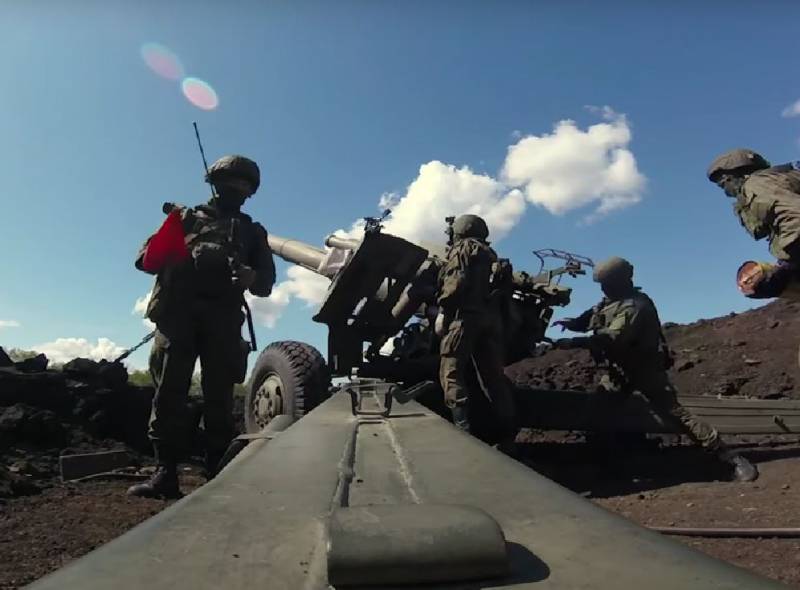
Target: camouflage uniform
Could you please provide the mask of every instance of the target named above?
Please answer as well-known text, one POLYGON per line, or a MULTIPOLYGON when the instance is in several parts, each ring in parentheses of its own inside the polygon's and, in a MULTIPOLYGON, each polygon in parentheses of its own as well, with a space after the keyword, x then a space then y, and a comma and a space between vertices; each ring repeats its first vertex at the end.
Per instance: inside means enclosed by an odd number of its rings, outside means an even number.
POLYGON ((491 405, 502 444, 511 444, 515 435, 513 398, 503 370, 503 344, 500 319, 490 305, 490 285, 493 264, 497 261, 497 254, 482 238, 457 236, 440 274, 440 290, 438 302, 445 319, 445 330, 440 347, 440 382, 444 391, 446 404, 453 411, 455 424, 469 431, 467 404, 471 394, 469 379, 475 369, 482 384, 491 397, 491 405))
POLYGON ((593 331, 595 340, 589 346, 596 346, 596 353, 606 358, 611 365, 608 376, 604 378, 601 385, 604 389, 629 394, 634 391, 638 391, 647 398, 654 413, 667 423, 671 423, 687 434, 694 442, 710 450, 719 450, 719 436, 715 429, 695 416, 678 402, 676 392, 666 372, 669 355, 654 302, 645 294, 637 289, 628 296, 619 300, 603 299, 600 303, 577 318, 567 326, 571 330, 580 332, 593 331))
MULTIPOLYGON (((232 412, 233 386, 245 379, 249 344, 241 337, 245 285, 254 296, 268 297, 275 281, 275 267, 265 228, 239 210, 245 199, 258 188, 260 174, 254 162, 240 156, 226 156, 213 164, 207 180, 217 187, 215 197, 207 204, 191 208, 178 208, 189 257, 181 262, 169 264, 158 270, 146 316, 156 324, 156 333, 149 361, 151 374, 156 388, 149 429, 159 467, 152 481, 129 488, 129 494, 142 496, 165 495, 169 497, 179 495, 175 462, 186 444, 187 408, 188 395, 196 360, 200 359, 206 441, 206 465, 211 476, 235 433, 232 412)), ((145 243, 136 259, 135 267, 146 272, 144 256, 152 236, 145 243)))
POLYGON ((755 172, 746 179, 734 204, 734 210, 742 225, 752 237, 757 240, 768 238, 771 253, 779 260, 800 263, 800 172, 789 166, 777 166, 755 172))
MULTIPOLYGON (((275 268, 265 229, 242 212, 232 216, 222 215, 212 202, 192 209, 184 209, 181 214, 187 244, 192 256, 189 260, 161 271, 158 275, 147 310, 147 317, 156 323, 157 329, 149 364, 156 390, 148 435, 164 454, 175 454, 184 440, 181 432, 185 426, 187 398, 195 363, 199 356, 202 369, 201 379, 204 401, 204 421, 210 461, 221 456, 234 434, 232 411, 232 393, 234 384, 243 381, 246 370, 246 345, 241 338, 243 290, 232 284, 229 258, 235 257, 256 271, 256 279, 249 289, 253 295, 267 297, 275 281, 275 268), (231 243, 231 227, 235 223, 239 226, 231 243)), ((136 258, 136 266, 140 269, 149 238, 136 258)))
POLYGON ((721 187, 729 197, 735 199, 733 209, 742 226, 755 240, 768 239, 770 251, 779 262, 774 265, 764 265, 762 274, 747 296, 755 298, 769 298, 781 296, 796 297, 797 287, 800 283, 800 173, 796 163, 772 166, 761 156, 751 150, 740 148, 723 153, 713 161, 707 172, 708 179, 721 187))
POLYGON ((588 347, 596 359, 607 360, 610 366, 608 375, 603 381, 604 388, 627 395, 637 390, 648 399, 653 412, 665 422, 674 426, 704 448, 717 454, 720 459, 733 467, 736 480, 752 481, 758 477, 758 470, 744 458, 726 447, 713 427, 699 419, 678 402, 676 392, 666 373, 672 362, 655 305, 650 298, 633 285, 633 267, 627 260, 615 257, 596 265, 593 279, 600 284, 605 296, 599 304, 576 318, 555 322, 565 328, 580 332, 593 331, 593 336, 556 341, 556 347, 588 347))

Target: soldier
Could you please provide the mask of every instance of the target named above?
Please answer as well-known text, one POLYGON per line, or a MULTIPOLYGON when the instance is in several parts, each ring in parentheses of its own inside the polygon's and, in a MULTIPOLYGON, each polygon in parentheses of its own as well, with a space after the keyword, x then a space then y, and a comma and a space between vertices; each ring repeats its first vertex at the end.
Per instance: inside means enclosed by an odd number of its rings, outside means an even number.
POLYGON ((440 382, 444 391, 445 401, 451 412, 456 426, 469 432, 468 403, 470 395, 469 379, 474 367, 491 400, 491 405, 499 433, 499 449, 513 455, 516 432, 512 394, 503 371, 502 338, 499 319, 490 306, 492 265, 497 262, 497 255, 486 240, 489 234, 485 220, 475 215, 460 215, 453 223, 453 243, 440 274, 438 331, 443 335, 440 347, 440 382))
POLYGON ((628 394, 638 390, 649 402, 652 410, 663 420, 674 425, 694 442, 709 451, 717 453, 720 459, 732 466, 737 481, 754 481, 758 476, 758 471, 749 461, 726 447, 713 427, 700 420, 678 402, 676 392, 667 375, 671 360, 655 305, 651 299, 633 284, 633 266, 622 258, 614 257, 596 266, 593 280, 599 283, 605 296, 601 302, 578 317, 559 321, 552 324, 577 332, 594 331, 592 336, 561 339, 554 343, 556 348, 589 348, 595 357, 601 356, 610 363, 610 374, 603 379, 605 388, 628 394))
POLYGON ((760 155, 748 149, 735 149, 718 156, 711 164, 707 172, 709 180, 719 186, 730 197, 735 200, 733 206, 734 212, 747 232, 756 240, 768 239, 771 253, 778 259, 778 265, 764 267, 751 288, 742 288, 746 295, 760 297, 772 297, 780 295, 790 281, 798 276, 800 269, 800 172, 791 164, 770 167, 770 163, 760 155))
MULTIPOLYGON (((183 261, 166 265, 158 273, 146 314, 156 325, 157 329, 150 357, 150 372, 156 387, 149 428, 158 468, 149 482, 132 486, 128 491, 131 496, 179 498, 180 494, 176 465, 179 450, 185 441, 182 433, 186 420, 188 392, 196 361, 200 358, 206 441, 206 468, 210 478, 215 475, 217 466, 233 436, 232 397, 234 384, 244 381, 249 345, 241 336, 245 288, 255 296, 268 297, 275 281, 275 268, 265 228, 240 211, 246 199, 256 192, 260 183, 260 172, 256 163, 243 156, 231 155, 218 159, 209 169, 205 179, 214 187, 213 196, 207 204, 179 210, 188 256, 183 261)), ((134 263, 138 269, 148 272, 143 264, 151 235, 134 263)))

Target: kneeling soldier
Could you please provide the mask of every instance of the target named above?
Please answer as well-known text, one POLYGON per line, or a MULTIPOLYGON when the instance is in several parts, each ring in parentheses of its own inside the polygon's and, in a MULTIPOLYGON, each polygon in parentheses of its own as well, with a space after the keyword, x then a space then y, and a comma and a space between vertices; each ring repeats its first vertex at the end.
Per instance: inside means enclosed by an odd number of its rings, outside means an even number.
POLYGON ((596 266, 593 279, 599 283, 605 296, 599 304, 573 319, 566 319, 554 323, 572 331, 581 332, 594 331, 591 336, 556 340, 556 348, 588 348, 609 360, 611 368, 609 378, 612 387, 627 394, 637 390, 648 400, 653 411, 664 421, 675 425, 678 430, 734 468, 735 478, 740 481, 754 481, 758 476, 758 471, 748 460, 726 447, 713 427, 699 419, 678 402, 676 392, 667 374, 670 356, 655 305, 649 297, 633 285, 633 266, 623 258, 614 257, 596 266))

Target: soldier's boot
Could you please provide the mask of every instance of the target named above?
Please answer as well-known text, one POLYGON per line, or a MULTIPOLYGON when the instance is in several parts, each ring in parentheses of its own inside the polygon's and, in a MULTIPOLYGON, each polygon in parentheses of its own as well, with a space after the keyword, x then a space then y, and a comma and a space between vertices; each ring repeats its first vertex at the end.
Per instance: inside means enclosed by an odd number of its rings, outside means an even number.
POLYGON ((130 487, 127 491, 127 495, 137 497, 175 499, 182 497, 179 484, 175 454, 168 449, 163 448, 162 444, 154 445, 155 457, 157 465, 156 470, 150 480, 130 487))
POLYGON ((468 417, 468 410, 467 405, 462 403, 463 404, 457 404, 451 407, 451 412, 454 425, 461 430, 468 433, 470 432, 470 425, 468 417))
POLYGON ((732 450, 723 450, 719 455, 720 459, 733 467, 735 481, 744 482, 750 482, 754 481, 758 478, 759 474, 757 467, 744 457, 732 450))
POLYGON ((176 465, 172 464, 159 464, 150 480, 130 487, 126 493, 130 496, 152 498, 177 499, 183 497, 180 490, 176 465))

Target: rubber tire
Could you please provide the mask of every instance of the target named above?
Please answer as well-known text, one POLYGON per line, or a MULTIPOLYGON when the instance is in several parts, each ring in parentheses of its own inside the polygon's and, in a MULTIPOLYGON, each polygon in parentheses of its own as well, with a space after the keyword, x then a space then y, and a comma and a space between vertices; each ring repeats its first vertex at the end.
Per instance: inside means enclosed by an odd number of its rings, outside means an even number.
POLYGON ((329 397, 331 375, 324 358, 317 349, 306 343, 295 341, 279 341, 270 344, 261 352, 255 363, 247 388, 245 399, 245 425, 247 433, 257 433, 260 429, 251 411, 251 402, 255 393, 269 373, 276 373, 281 379, 283 386, 283 414, 289 413, 288 408, 297 420, 329 397))

